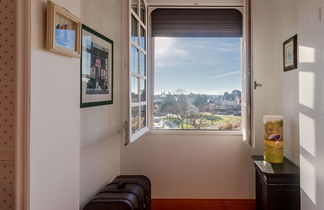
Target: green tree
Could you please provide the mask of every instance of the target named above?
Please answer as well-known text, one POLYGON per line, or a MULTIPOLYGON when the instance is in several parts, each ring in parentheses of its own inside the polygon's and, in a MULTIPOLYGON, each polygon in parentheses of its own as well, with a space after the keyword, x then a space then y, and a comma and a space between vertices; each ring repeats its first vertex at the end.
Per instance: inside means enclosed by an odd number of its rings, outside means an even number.
POLYGON ((176 99, 173 95, 169 94, 163 99, 163 101, 161 103, 159 112, 161 113, 168 114, 176 114, 176 103, 177 103, 176 99))
POLYGON ((208 103, 208 96, 206 95, 197 95, 195 98, 195 99, 193 104, 198 107, 199 111, 205 111, 208 103))

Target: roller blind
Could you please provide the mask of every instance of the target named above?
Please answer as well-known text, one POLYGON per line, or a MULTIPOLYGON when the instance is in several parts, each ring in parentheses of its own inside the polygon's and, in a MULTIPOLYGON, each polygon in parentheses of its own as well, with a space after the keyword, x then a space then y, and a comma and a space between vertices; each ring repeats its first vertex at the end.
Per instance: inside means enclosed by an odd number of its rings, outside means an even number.
POLYGON ((157 9, 152 12, 152 33, 153 37, 242 37, 243 33, 243 26, 242 15, 239 10, 233 9, 157 9))

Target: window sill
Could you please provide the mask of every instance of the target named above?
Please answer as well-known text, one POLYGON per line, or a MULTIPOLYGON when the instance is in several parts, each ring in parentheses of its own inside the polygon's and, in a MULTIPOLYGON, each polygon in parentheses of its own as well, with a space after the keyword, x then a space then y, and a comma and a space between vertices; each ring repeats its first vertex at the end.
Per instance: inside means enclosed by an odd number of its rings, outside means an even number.
POLYGON ((204 130, 174 130, 168 129, 164 130, 156 129, 151 129, 146 133, 149 135, 198 135, 217 136, 242 136, 242 131, 218 131, 210 130, 212 131, 204 130))

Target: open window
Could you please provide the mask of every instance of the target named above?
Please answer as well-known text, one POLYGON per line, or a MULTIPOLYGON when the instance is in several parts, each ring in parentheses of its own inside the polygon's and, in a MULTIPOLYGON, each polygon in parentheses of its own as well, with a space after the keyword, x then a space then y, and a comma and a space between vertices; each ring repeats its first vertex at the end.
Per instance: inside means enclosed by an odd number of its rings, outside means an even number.
POLYGON ((239 10, 227 8, 219 9, 155 9, 152 14, 152 37, 154 45, 154 121, 153 128, 163 130, 190 130, 241 131, 242 111, 241 107, 242 77, 242 65, 243 51, 242 47, 243 29, 243 16, 239 10))
POLYGON ((129 141, 134 141, 150 129, 191 130, 228 131, 242 133, 244 140, 250 140, 251 120, 251 102, 252 98, 251 73, 249 21, 249 0, 245 0, 246 5, 238 7, 179 8, 175 7, 151 8, 148 15, 146 2, 142 0, 130 0, 129 9, 130 34, 129 39, 130 64, 129 73, 129 141), (148 71, 148 60, 152 68, 148 71))
POLYGON ((132 142, 142 135, 148 130, 147 113, 148 106, 147 99, 147 39, 147 6, 146 1, 142 0, 129 0, 129 20, 130 26, 129 33, 130 31, 129 42, 129 56, 130 60, 129 65, 129 122, 128 131, 130 135, 128 141, 132 142))

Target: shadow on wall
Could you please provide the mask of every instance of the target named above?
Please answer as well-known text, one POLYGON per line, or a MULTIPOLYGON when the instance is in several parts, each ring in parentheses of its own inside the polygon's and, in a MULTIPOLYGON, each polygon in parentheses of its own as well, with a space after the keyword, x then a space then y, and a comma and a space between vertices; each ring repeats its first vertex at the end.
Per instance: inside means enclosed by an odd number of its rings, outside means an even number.
POLYGON ((324 202, 323 198, 324 190, 324 167, 324 143, 323 139, 324 133, 324 102, 324 82, 323 84, 324 73, 322 69, 324 65, 323 58, 323 42, 317 42, 313 40, 321 40, 323 36, 323 31, 316 31, 321 27, 316 27, 313 25, 310 30, 303 32, 300 37, 299 56, 300 61, 299 70, 299 102, 300 142, 300 156, 301 178, 301 189, 302 209, 307 210, 315 210, 324 209, 324 202))

